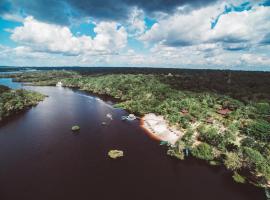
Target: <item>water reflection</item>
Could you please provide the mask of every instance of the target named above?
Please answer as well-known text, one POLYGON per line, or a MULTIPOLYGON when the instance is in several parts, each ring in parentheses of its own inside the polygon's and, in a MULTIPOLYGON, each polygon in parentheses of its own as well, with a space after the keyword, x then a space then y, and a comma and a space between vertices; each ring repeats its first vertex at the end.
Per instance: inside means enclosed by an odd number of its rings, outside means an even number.
POLYGON ((10 78, 0 78, 0 85, 4 85, 9 87, 13 89, 18 89, 22 88, 22 84, 20 83, 14 82, 13 83, 11 78, 10 78))

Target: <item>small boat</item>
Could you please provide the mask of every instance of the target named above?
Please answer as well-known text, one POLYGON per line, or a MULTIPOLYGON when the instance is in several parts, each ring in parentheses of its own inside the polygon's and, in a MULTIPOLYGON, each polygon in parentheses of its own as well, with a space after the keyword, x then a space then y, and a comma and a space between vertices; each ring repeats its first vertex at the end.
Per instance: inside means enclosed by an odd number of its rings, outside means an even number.
POLYGON ((130 114, 127 116, 127 120, 131 121, 136 119, 136 116, 134 114, 130 114))
POLYGON ((162 141, 161 140, 160 145, 167 145, 169 143, 166 141, 162 141))
POLYGON ((136 116, 134 114, 130 114, 127 116, 122 116, 121 119, 124 120, 132 121, 136 119, 136 116))
POLYGON ((62 82, 59 82, 55 85, 58 87, 62 87, 63 83, 62 85, 62 82))
POLYGON ((110 113, 109 113, 105 116, 111 120, 113 120, 112 114, 110 113))

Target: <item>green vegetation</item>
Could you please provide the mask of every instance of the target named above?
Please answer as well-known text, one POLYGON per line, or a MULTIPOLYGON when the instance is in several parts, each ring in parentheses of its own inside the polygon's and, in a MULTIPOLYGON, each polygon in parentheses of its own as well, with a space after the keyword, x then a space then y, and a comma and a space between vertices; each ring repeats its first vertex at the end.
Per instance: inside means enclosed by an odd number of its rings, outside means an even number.
POLYGON ((71 130, 75 132, 80 130, 80 127, 77 125, 73 125, 75 126, 72 126, 71 130))
POLYGON ((242 162, 240 158, 237 153, 233 152, 228 152, 224 155, 226 156, 224 161, 224 165, 225 165, 227 169, 234 171, 240 169, 242 166, 242 162))
POLYGON ((12 90, 5 86, 0 85, 0 121, 7 117, 26 109, 32 106, 36 105, 45 98, 45 96, 36 92, 23 90, 22 89, 16 90, 12 90))
POLYGON ((192 154, 194 156, 197 158, 209 161, 213 160, 215 157, 213 150, 213 148, 209 145, 206 143, 202 143, 200 144, 193 149, 192 154))
POLYGON ((269 160, 266 158, 258 151, 248 147, 244 147, 243 149, 243 153, 246 165, 249 168, 253 171, 253 170, 255 171, 263 177, 265 177, 268 181, 270 178, 270 171, 269 160))
POLYGON ((232 177, 233 177, 233 180, 238 183, 245 183, 246 182, 245 178, 236 172, 235 172, 232 177))
POLYGON ((59 71, 54 70, 53 71, 33 72, 29 73, 11 74, 5 75, 1 75, 1 77, 7 77, 7 76, 13 79, 13 81, 18 82, 27 82, 33 85, 46 86, 55 86, 59 80, 59 79, 77 77, 79 76, 78 73, 70 71, 66 71, 62 70, 63 71, 57 70, 59 71))
POLYGON ((209 164, 213 166, 217 166, 220 165, 220 162, 214 160, 210 160, 212 161, 209 161, 209 164))
POLYGON ((247 125, 245 126, 243 132, 244 130, 245 134, 251 137, 252 137, 257 140, 265 142, 270 142, 270 123, 265 120, 259 119, 260 120, 255 120, 251 122, 247 125))
POLYGON ((124 155, 123 151, 119 150, 111 150, 108 152, 108 156, 113 159, 116 159, 124 156, 124 155))
POLYGON ((188 148, 193 156, 211 163, 219 163, 224 164, 226 168, 234 172, 233 178, 238 181, 243 182, 243 180, 265 187, 270 180, 270 98, 269 86, 263 83, 269 81, 268 75, 260 75, 264 77, 256 83, 250 84, 250 79, 255 80, 255 78, 247 75, 238 79, 234 74, 230 75, 232 79, 229 85, 224 84, 223 76, 218 73, 207 76, 199 73, 189 74, 184 73, 171 76, 160 74, 155 75, 151 74, 115 74, 103 75, 99 74, 85 75, 75 72, 59 71, 45 72, 40 72, 10 75, 16 80, 19 81, 29 82, 35 85, 54 85, 59 81, 63 82, 63 86, 76 88, 93 93, 114 97, 118 102, 115 106, 128 110, 138 115, 142 115, 153 112, 153 113, 164 116, 167 121, 184 133, 184 136, 179 140, 175 146, 170 146, 167 153, 180 159, 184 159, 183 149, 188 148), (209 77, 212 77, 215 82, 211 82, 209 77), (239 173, 244 174, 240 179, 239 173), (213 75, 218 75, 218 79, 213 75))
POLYGON ((167 155, 175 157, 179 159, 183 160, 185 156, 184 154, 184 150, 185 146, 184 142, 180 141, 179 141, 174 145, 176 146, 171 147, 173 146, 169 146, 169 148, 167 152, 167 155))

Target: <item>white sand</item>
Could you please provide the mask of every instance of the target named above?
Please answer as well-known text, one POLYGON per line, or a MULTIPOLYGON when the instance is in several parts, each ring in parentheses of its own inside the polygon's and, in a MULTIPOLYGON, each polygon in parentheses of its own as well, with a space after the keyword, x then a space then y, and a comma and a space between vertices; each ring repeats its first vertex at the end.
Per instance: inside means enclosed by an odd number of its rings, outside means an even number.
POLYGON ((144 128, 155 137, 160 140, 162 141, 166 141, 173 145, 174 145, 179 138, 182 137, 183 133, 175 128, 174 127, 170 127, 166 122, 166 121, 163 116, 158 116, 152 113, 148 113, 150 114, 146 114, 142 119, 142 124, 143 128, 144 128))

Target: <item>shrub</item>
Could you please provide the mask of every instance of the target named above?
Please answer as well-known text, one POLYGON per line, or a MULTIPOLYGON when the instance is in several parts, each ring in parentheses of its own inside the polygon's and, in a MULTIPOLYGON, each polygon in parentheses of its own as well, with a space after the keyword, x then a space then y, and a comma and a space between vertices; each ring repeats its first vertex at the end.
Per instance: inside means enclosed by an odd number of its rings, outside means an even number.
POLYGON ((243 154, 245 159, 247 163, 247 166, 252 169, 259 173, 261 173, 265 178, 269 180, 270 178, 270 167, 267 161, 260 152, 251 148, 247 147, 243 147, 243 154))
POLYGON ((208 143, 215 146, 219 146, 223 141, 223 136, 218 133, 218 129, 214 127, 211 127, 205 126, 201 128, 200 127, 199 132, 200 132, 199 139, 204 142, 208 143))
POLYGON ((194 142, 192 137, 193 135, 193 130, 191 129, 187 129, 187 130, 183 137, 182 136, 182 140, 185 144, 185 145, 190 147, 191 145, 192 147, 193 142, 194 142))
POLYGON ((235 99, 229 98, 226 99, 226 98, 222 100, 222 106, 223 108, 227 108, 231 110, 235 110, 241 107, 242 105, 243 107, 243 103, 235 99))
POLYGON ((181 160, 185 159, 184 158, 184 154, 183 150, 185 146, 185 145, 182 141, 178 141, 175 145, 174 147, 169 147, 168 152, 167 150, 167 155, 173 156, 181 160))
POLYGON ((249 166, 252 167, 254 165, 258 165, 264 162, 264 158, 261 154, 261 153, 256 150, 253 149, 249 147, 243 147, 243 153, 244 157, 246 160, 249 166))
POLYGON ((241 168, 242 164, 241 160, 237 154, 238 153, 228 152, 225 155, 225 157, 224 164, 226 168, 233 171, 241 168))
POLYGON ((259 114, 263 114, 268 115, 270 114, 270 104, 266 102, 261 102, 256 104, 257 111, 259 114))
POLYGON ((235 182, 240 183, 245 183, 246 182, 245 177, 242 176, 236 172, 235 171, 232 177, 235 182))
POLYGON ((212 160, 208 163, 211 164, 209 165, 216 166, 220 165, 220 162, 212 160))
POLYGON ((260 152, 265 152, 266 149, 267 151, 267 145, 264 144, 266 143, 261 143, 250 137, 247 137, 241 140, 241 145, 247 147, 249 147, 260 152))
POLYGON ((257 120, 250 123, 246 126, 245 126, 243 130, 245 134, 258 140, 265 142, 270 142, 270 123, 264 120, 257 120))
POLYGON ((197 158, 205 160, 209 160, 209 161, 214 159, 214 157, 213 148, 209 145, 206 143, 202 143, 200 144, 196 147, 192 149, 192 155, 197 158))

